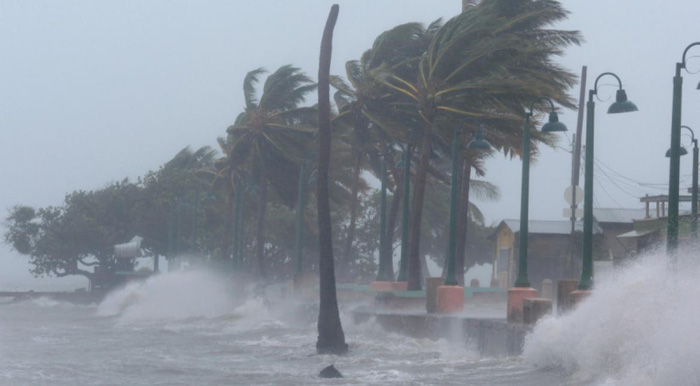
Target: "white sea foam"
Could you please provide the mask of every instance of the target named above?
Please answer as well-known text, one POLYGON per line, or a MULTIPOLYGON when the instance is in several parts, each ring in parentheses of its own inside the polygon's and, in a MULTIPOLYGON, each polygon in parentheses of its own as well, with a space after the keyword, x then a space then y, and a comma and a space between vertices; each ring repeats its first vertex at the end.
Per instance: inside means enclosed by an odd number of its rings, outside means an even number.
POLYGON ((700 355, 700 335, 697 331, 700 324, 700 263, 695 259, 697 253, 681 253, 675 269, 664 252, 654 252, 619 272, 607 282, 598 284, 590 297, 571 312, 559 318, 549 318, 540 322, 526 341, 523 355, 526 361, 537 366, 551 368, 562 368, 571 373, 574 379, 610 385, 700 385, 700 369, 696 362, 700 355))
POLYGON ((175 272, 154 276, 143 282, 130 283, 123 288, 117 290, 108 295, 98 308, 98 315, 105 316, 112 316, 119 315, 122 322, 156 321, 167 320, 178 320, 192 318, 214 318, 229 314, 235 307, 234 297, 230 288, 224 280, 214 275, 201 271, 191 271, 187 272, 175 272))

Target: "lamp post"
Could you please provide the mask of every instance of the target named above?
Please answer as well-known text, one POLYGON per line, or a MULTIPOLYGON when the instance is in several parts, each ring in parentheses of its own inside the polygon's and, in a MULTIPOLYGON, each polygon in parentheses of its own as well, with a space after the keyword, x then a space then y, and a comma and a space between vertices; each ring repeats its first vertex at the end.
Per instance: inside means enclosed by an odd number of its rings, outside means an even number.
MULTIPOLYGON (((673 93, 672 112, 671 135, 670 158, 669 191, 668 213, 667 222, 667 253, 673 256, 678 245, 678 221, 680 169, 680 144, 682 93, 682 81, 681 70, 686 68, 686 57, 687 53, 693 46, 700 45, 700 42, 694 42, 686 47, 682 56, 682 61, 676 64, 675 75, 673 79, 673 93)), ((697 88, 700 89, 700 83, 697 88)))
POLYGON ((408 245, 409 233, 409 227, 410 205, 409 197, 410 195, 410 175, 411 165, 412 145, 409 143, 404 151, 402 163, 404 168, 403 175, 403 186, 402 209, 402 232, 400 261, 399 274, 397 280, 399 282, 407 282, 407 276, 408 245))
POLYGON ((522 165, 521 202, 519 248, 518 273, 514 285, 517 288, 530 288, 527 271, 528 249, 529 200, 529 179, 530 157, 530 120, 534 112, 534 105, 542 101, 549 102, 551 109, 548 121, 541 129, 542 132, 558 132, 567 130, 566 126, 558 120, 558 115, 554 110, 554 105, 550 98, 544 97, 538 97, 532 102, 526 115, 523 130, 522 165))
POLYGON ((522 163, 521 204, 519 240, 518 272, 513 288, 508 289, 507 298, 507 319, 509 323, 522 323, 524 318, 524 303, 525 299, 537 297, 537 291, 531 287, 528 277, 527 263, 528 263, 529 187, 530 151, 530 120, 534 114, 534 106, 541 102, 548 102, 551 108, 548 121, 540 130, 544 132, 552 132, 567 131, 566 125, 560 123, 552 99, 545 97, 537 97, 532 101, 526 114, 523 128, 522 163))
POLYGON ((447 264, 446 277, 444 283, 445 286, 456 286, 459 284, 456 278, 455 271, 456 247, 456 238, 457 234, 456 229, 457 216, 460 198, 458 193, 459 187, 459 170, 460 148, 459 144, 460 138, 463 128, 459 127, 455 132, 453 137, 452 146, 451 175, 450 204, 449 222, 448 245, 447 264))
POLYGON ((595 103, 593 98, 597 93, 599 80, 604 76, 608 75, 612 76, 617 80, 619 87, 616 93, 616 100, 608 109, 608 114, 612 114, 638 111, 637 107, 631 102, 627 100, 627 96, 620 79, 617 75, 611 72, 606 72, 599 75, 596 79, 593 89, 589 90, 589 99, 587 103, 586 132, 586 140, 584 192, 584 210, 583 243, 582 271, 578 286, 578 290, 585 291, 592 289, 593 279, 592 234, 593 214, 593 178, 594 156, 594 121, 595 103))
MULTIPOLYGON (((691 140, 693 144, 693 157, 692 176, 691 201, 691 215, 690 234, 691 240, 696 241, 697 239, 697 213, 698 191, 698 156, 699 152, 698 145, 698 140, 695 138, 693 130, 687 126, 680 126, 690 131, 691 135, 691 140)), ((683 147, 679 147, 679 157, 687 154, 687 150, 683 147)), ((669 148, 666 153, 666 157, 671 157, 671 149, 669 148)))
POLYGON ((479 150, 489 150, 492 146, 484 139, 483 128, 483 123, 470 117, 463 120, 462 126, 455 131, 452 143, 451 178, 449 223, 448 234, 448 246, 446 274, 444 286, 455 286, 459 284, 456 275, 455 265, 456 261, 457 227, 457 217, 460 205, 459 189, 460 183, 459 179, 460 175, 459 171, 460 157, 460 139, 465 124, 471 120, 479 124, 479 128, 475 134, 473 140, 466 146, 470 149, 479 150))
POLYGON ((388 260, 386 244, 387 243, 386 230, 387 215, 386 211, 387 191, 386 181, 387 177, 387 160, 389 149, 389 145, 387 145, 383 155, 382 153, 381 172, 380 211, 380 234, 379 257, 379 262, 378 273, 376 279, 377 282, 386 282, 394 280, 387 273, 387 266, 388 260))
POLYGON ((464 119, 461 127, 456 130, 453 137, 452 146, 451 180, 448 251, 446 265, 446 277, 444 281, 444 285, 437 288, 437 310, 444 313, 459 312, 463 309, 464 301, 464 287, 460 286, 456 278, 455 270, 457 231, 456 226, 460 203, 459 191, 460 183, 459 181, 460 139, 465 122, 473 121, 479 124, 479 129, 476 131, 473 140, 466 146, 471 149, 478 149, 487 150, 491 148, 490 144, 484 139, 483 128, 483 124, 479 121, 472 118, 464 119))

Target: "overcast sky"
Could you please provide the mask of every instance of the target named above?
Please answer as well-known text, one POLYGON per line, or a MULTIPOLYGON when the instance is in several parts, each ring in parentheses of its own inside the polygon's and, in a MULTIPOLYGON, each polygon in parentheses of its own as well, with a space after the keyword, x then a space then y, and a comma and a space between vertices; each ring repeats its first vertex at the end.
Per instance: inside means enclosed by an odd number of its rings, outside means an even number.
MULTIPOLYGON (((323 25, 332 2, 319 0, 199 1, 36 1, 0 0, 0 166, 0 208, 4 211, 17 204, 37 206, 60 205, 66 193, 79 189, 92 190, 125 177, 134 178, 160 166, 183 147, 216 146, 216 137, 223 135, 243 106, 242 80, 247 71, 261 66, 273 71, 283 64, 294 63, 315 79, 318 69, 318 51, 323 25)), ((589 67, 589 89, 596 75, 609 70, 619 75, 631 101, 636 103, 640 112, 616 115, 604 114, 616 89, 603 86, 596 116, 596 156, 600 169, 596 171, 595 207, 640 207, 639 196, 666 193, 668 178, 668 161, 663 156, 670 143, 671 93, 674 67, 688 43, 700 41, 699 0, 672 0, 661 2, 622 0, 563 1, 572 16, 556 28, 581 30, 587 42, 569 50, 560 62, 578 75, 583 64, 589 67)), ((355 0, 339 1, 340 13, 335 34, 332 71, 343 76, 345 61, 358 58, 379 33, 401 23, 415 21, 428 23, 440 17, 447 19, 461 11, 461 0, 355 0)), ((544 149, 531 170, 531 219, 563 219, 563 192, 570 182, 571 155, 560 148, 544 149)), ((496 156, 488 162, 486 179, 497 184, 503 193, 500 203, 479 203, 490 223, 519 216, 520 161, 496 156)), ((700 91, 695 90, 700 76, 684 72, 683 123, 700 131, 700 91)), ((0 249, 0 289, 29 278, 23 260, 3 245, 0 249)), ((571 131, 558 144, 567 149, 578 113, 566 109, 559 116, 571 131)), ((691 157, 683 157, 681 169, 682 191, 690 184, 691 157)), ((691 51, 690 71, 700 71, 700 47, 691 51)), ((612 78, 604 78, 600 84, 613 84, 612 78)), ((578 86, 570 92, 578 99, 578 86)))

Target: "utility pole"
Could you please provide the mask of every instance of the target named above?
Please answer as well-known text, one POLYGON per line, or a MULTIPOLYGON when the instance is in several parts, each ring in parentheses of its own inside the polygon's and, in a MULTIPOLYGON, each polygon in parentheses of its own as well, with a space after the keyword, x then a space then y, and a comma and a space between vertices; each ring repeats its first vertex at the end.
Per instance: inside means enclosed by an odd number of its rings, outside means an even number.
POLYGON ((574 141, 572 155, 572 166, 571 183, 572 189, 571 212, 571 226, 570 230, 571 236, 570 244, 571 251, 571 255, 568 268, 568 275, 571 279, 577 277, 576 272, 575 250, 577 250, 576 245, 576 236, 575 231, 577 202, 576 201, 576 188, 579 183, 579 177, 582 142, 582 132, 585 103, 586 76, 587 72, 587 66, 582 66, 579 106, 578 111, 576 133, 574 136, 574 141))

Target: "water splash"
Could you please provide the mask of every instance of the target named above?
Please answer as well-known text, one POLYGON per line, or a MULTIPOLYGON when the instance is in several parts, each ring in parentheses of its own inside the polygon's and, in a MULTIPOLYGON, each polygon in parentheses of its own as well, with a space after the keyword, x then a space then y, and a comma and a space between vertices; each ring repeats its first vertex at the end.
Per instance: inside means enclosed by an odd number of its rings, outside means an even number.
POLYGON ((695 364, 700 354, 700 334, 696 333, 700 322, 700 308, 696 305, 700 296, 700 263, 693 259, 696 253, 681 253, 676 269, 672 267, 665 253, 657 251, 648 255, 617 273, 613 278, 597 285, 591 296, 570 313, 558 318, 549 318, 540 322, 526 341, 523 355, 526 361, 539 367, 565 369, 576 379, 612 385, 700 385, 700 368, 695 364))
POLYGON ((214 318, 223 316, 232 312, 236 305, 236 297, 231 288, 225 280, 215 275, 202 271, 187 271, 162 274, 150 278, 143 282, 134 282, 109 294, 99 306, 97 313, 101 316, 119 316, 121 322, 131 322, 173 320, 179 320, 191 318, 214 318))

